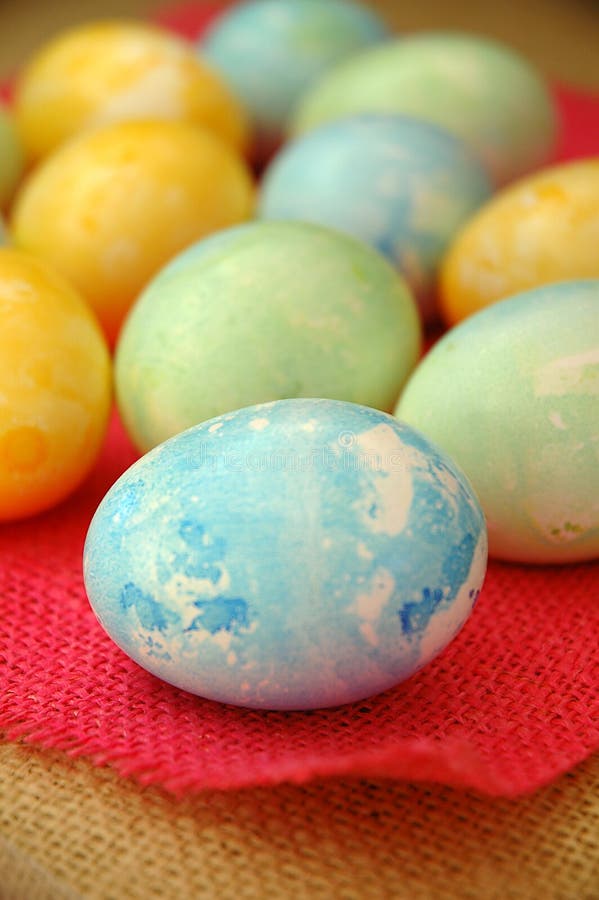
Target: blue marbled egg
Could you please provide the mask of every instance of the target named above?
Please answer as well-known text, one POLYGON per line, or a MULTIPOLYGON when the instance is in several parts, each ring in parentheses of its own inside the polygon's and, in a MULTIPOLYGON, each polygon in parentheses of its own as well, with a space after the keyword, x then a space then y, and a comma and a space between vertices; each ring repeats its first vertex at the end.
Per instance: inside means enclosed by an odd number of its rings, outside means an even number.
POLYGON ((84 562, 85 580, 90 602, 104 628, 123 651, 156 676, 200 696, 248 707, 280 709, 317 708, 358 700, 384 690, 410 676, 442 650, 467 620, 484 579, 487 545, 483 515, 470 486, 455 464, 417 431, 380 411, 346 402, 321 399, 291 399, 244 408, 197 425, 158 446, 131 467, 110 490, 96 512, 87 537, 84 562))
POLYGON ((389 36, 387 27, 375 11, 351 0, 248 0, 237 4, 217 19, 198 45, 199 52, 222 76, 242 102, 258 135, 262 140, 280 137, 299 100, 332 66, 389 36))
POLYGON ((270 164, 263 179, 259 201, 259 217, 265 219, 300 220, 337 228, 373 246, 403 273, 419 302, 425 318, 432 316, 437 271, 446 250, 458 229, 492 194, 492 185, 481 164, 463 141, 436 125, 409 116, 373 113, 365 114, 326 124, 285 146, 270 164))

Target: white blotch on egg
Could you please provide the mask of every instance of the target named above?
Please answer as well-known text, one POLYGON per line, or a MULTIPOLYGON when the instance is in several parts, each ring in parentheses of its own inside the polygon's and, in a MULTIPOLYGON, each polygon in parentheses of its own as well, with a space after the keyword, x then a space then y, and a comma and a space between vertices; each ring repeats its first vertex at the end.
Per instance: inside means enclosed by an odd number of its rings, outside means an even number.
POLYGON ((570 356, 558 358, 543 366, 535 373, 534 384, 535 396, 561 396, 575 394, 585 394, 592 395, 599 394, 599 349, 593 349, 570 356))
POLYGON ((375 473, 372 478, 371 488, 354 506, 363 521, 373 533, 395 536, 401 533, 407 521, 413 497, 412 477, 407 466, 398 464, 397 460, 402 449, 394 430, 386 424, 380 424, 356 436, 355 445, 364 455, 365 461, 370 460, 375 473))
POLYGON ((249 426, 252 430, 261 431, 266 428, 269 424, 269 420, 265 418, 258 417, 253 419, 249 422, 249 426))
POLYGON ((355 612, 362 619, 369 622, 376 621, 390 598, 395 587, 395 580, 387 569, 381 568, 376 571, 372 579, 369 591, 357 595, 349 611, 355 612))
POLYGON ((566 430, 567 426, 564 422, 559 412, 554 411, 549 414, 549 419, 552 424, 557 428, 561 430, 566 430))

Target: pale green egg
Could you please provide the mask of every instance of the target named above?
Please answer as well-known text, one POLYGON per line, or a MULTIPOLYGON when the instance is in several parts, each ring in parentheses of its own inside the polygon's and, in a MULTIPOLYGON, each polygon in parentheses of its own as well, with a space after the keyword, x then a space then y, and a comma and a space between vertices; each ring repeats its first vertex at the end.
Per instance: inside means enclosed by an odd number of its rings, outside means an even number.
POLYGON ((448 332, 424 358, 408 382, 396 408, 395 415, 423 432, 455 460, 470 480, 480 500, 488 525, 490 554, 500 559, 534 563, 559 563, 587 560, 599 555, 599 280, 581 280, 547 285, 503 300, 472 316, 448 332))
POLYGON ((256 403, 297 397, 341 399, 390 412, 420 353, 420 325, 415 303, 406 283, 384 258, 365 244, 339 232, 299 222, 256 222, 219 232, 188 248, 171 262, 149 284, 129 314, 118 343, 115 364, 117 396, 123 420, 137 446, 145 451, 183 430, 212 417, 256 403))
POLYGON ((0 103, 0 208, 5 208, 12 196, 23 171, 23 156, 16 130, 9 112, 0 103))
POLYGON ((462 139, 476 154, 496 184, 503 184, 539 166, 551 157, 557 133, 557 119, 549 91, 542 77, 529 62, 508 46, 478 35, 455 32, 425 32, 385 43, 364 51, 337 65, 303 96, 291 121, 291 134, 298 135, 329 121, 367 112, 403 113, 431 121, 462 139))

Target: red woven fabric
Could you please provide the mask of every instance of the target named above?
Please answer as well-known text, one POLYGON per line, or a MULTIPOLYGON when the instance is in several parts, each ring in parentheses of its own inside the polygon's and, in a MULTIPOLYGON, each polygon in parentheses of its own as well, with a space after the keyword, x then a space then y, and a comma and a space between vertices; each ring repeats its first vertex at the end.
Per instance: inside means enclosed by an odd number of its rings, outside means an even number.
POLYGON ((232 5, 235 0, 195 0, 183 0, 185 1, 171 5, 160 10, 153 16, 153 21, 160 26, 168 29, 191 41, 196 41, 212 23, 228 6, 232 5))
MULTIPOLYGON (((573 766, 599 746, 599 567, 593 564, 554 568, 526 567, 492 563, 474 614, 456 640, 427 668, 402 685, 367 702, 332 710, 307 713, 268 713, 237 709, 193 697, 159 681, 127 658, 100 628, 86 600, 81 573, 81 555, 86 529, 99 499, 136 456, 114 417, 101 459, 85 486, 63 506, 33 520, 0 527, 0 727, 9 738, 88 757, 99 764, 112 764, 122 773, 181 794, 208 788, 219 789, 308 779, 331 774, 377 775, 430 780, 471 787, 490 794, 513 796, 533 790, 573 766)), ((566 89, 559 94, 564 122, 577 122, 582 108, 599 113, 599 98, 577 98, 566 89)), ((559 154, 573 156, 599 149, 599 141, 589 148, 587 131, 568 132, 559 154)))

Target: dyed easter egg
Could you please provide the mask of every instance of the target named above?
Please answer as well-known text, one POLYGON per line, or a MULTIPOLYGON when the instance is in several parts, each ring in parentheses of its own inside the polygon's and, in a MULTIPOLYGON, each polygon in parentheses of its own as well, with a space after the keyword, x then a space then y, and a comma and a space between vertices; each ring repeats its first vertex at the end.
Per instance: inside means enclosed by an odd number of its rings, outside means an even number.
POLYGON ((496 301, 522 291, 556 281, 599 277, 599 157, 548 168, 505 189, 479 210, 457 235, 441 267, 439 283, 439 306, 446 323, 453 324, 496 301))
POLYGON ((258 134, 264 140, 279 138, 297 101, 307 88, 316 82, 329 67, 362 48, 386 37, 387 29, 375 12, 349 0, 329 0, 325 3, 314 0, 252 0, 234 6, 218 18, 198 46, 201 55, 219 71, 249 113, 258 134))
POLYGON ((0 102, 0 209, 5 208, 12 196, 23 170, 23 157, 21 148, 14 123, 8 110, 0 102))
POLYGON ((491 186, 485 171, 466 145, 449 133, 430 123, 410 117, 370 114, 328 123, 283 148, 266 171, 259 200, 259 216, 268 219, 295 219, 315 222, 341 229, 371 244, 400 269, 418 300, 425 318, 430 318, 434 309, 434 291, 437 268, 450 241, 459 227, 491 194, 491 186))
POLYGON ((246 118, 238 103, 218 76, 198 59, 185 41, 156 27, 144 23, 124 20, 86 23, 61 33, 44 45, 25 67, 17 80, 14 102, 16 120, 27 156, 33 161, 45 156, 74 134, 121 121, 148 118, 184 121, 201 125, 213 131, 237 149, 245 147, 248 137, 246 118))
POLYGON ((118 342, 115 365, 118 404, 126 427, 138 447, 144 451, 194 424, 240 407, 283 398, 325 396, 390 410, 420 353, 420 329, 415 303, 404 281, 376 251, 348 236, 309 224, 259 222, 222 232, 192 247, 159 273, 132 309, 118 342))
POLYGON ((448 332, 425 357, 408 383, 396 409, 396 416, 420 429, 455 459, 472 483, 487 518, 491 554, 502 559, 533 563, 560 563, 591 559, 599 554, 599 280, 582 280, 548 285, 502 301, 474 315, 448 332))
POLYGON ((204 235, 249 218, 253 207, 253 181, 245 163, 216 136, 186 123, 151 121, 120 123, 75 138, 38 166, 25 182, 16 199, 11 222, 15 244, 45 259, 71 280, 95 310, 111 342, 115 339, 124 315, 147 282, 172 256, 204 235))
POLYGON ((556 116, 550 95, 544 81, 531 65, 511 49, 487 38, 461 33, 432 32, 419 34, 364 51, 334 68, 303 97, 293 118, 292 133, 299 134, 330 120, 366 112, 391 112, 408 114, 434 122, 452 132, 469 144, 497 184, 502 184, 540 165, 550 157, 556 138, 556 116))
POLYGON ((485 575, 486 535, 483 514, 467 481, 451 460, 415 430, 378 411, 353 404, 322 399, 292 399, 246 408, 212 419, 172 438, 135 463, 110 490, 94 516, 86 541, 84 563, 85 581, 90 602, 103 627, 125 653, 151 672, 174 685, 207 698, 250 707, 287 709, 327 707, 361 699, 397 684, 430 661, 452 640, 469 616, 485 575))
POLYGON ((0 252, 0 454, 0 522, 31 515, 47 509, 69 495, 87 475, 96 460, 105 431, 111 402, 111 373, 109 353, 99 326, 89 308, 71 287, 42 262, 12 249, 2 248, 0 252))

